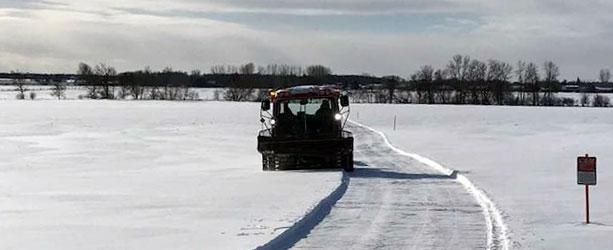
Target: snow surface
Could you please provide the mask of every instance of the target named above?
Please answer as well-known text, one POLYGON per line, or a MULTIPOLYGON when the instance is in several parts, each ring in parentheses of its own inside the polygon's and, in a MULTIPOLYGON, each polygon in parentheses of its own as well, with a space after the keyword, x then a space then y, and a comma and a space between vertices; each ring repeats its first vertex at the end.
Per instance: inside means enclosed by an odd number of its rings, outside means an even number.
MULTIPOLYGON (((398 152, 387 144, 381 135, 364 127, 353 125, 348 128, 353 131, 356 140, 355 151, 356 170, 350 174, 349 185, 343 197, 339 200, 326 218, 319 224, 302 240, 295 245, 294 249, 489 249, 486 224, 480 205, 456 178, 455 174, 443 173, 439 170, 398 152)), ((490 249, 501 249, 494 247, 490 249)))
MULTIPOLYGON (((48 85, 27 85, 24 87, 28 90, 25 93, 26 99, 30 99, 30 93, 33 92, 37 94, 35 100, 57 100, 57 97, 51 95, 53 87, 48 85)), ((197 92, 200 100, 214 100, 216 90, 219 94, 220 98, 223 98, 223 89, 219 88, 192 88, 191 90, 197 92)), ((64 99, 73 100, 80 99, 84 99, 81 97, 86 96, 87 91, 86 87, 80 86, 67 86, 64 99)), ((0 85, 0 100, 15 100, 18 93, 20 93, 16 90, 16 86, 10 85, 0 85)))
POLYGON ((258 103, 251 103, 124 101, 65 101, 0 101, 0 207, 0 249, 251 249, 265 244, 291 226, 340 185, 342 173, 338 171, 305 171, 261 172, 261 159, 256 149, 256 136, 259 128, 258 103))
MULTIPOLYGON (((266 245, 272 239, 284 238, 284 233, 303 226, 304 218, 316 222, 307 238, 296 243, 296 248, 345 248, 343 236, 356 248, 391 248, 412 243, 413 248, 484 248, 486 228, 478 203, 458 182, 446 178, 399 178, 414 175, 431 177, 436 175, 426 161, 397 158, 396 151, 363 131, 356 134, 356 158, 359 168, 352 174, 343 196, 338 195, 342 173, 337 171, 262 172, 254 138, 260 128, 257 103, 122 101, 0 101, 0 114, 0 249, 248 249, 266 245), (329 205, 339 200, 324 219, 318 211, 323 201, 333 198, 329 205), (410 203, 411 197, 424 197, 434 202, 410 203)), ((612 187, 613 175, 608 166, 613 160, 613 109, 473 106, 378 105, 352 105, 352 119, 384 132, 392 144, 407 152, 418 154, 459 172, 486 194, 504 214, 514 249, 607 249, 613 242, 613 200, 607 198, 612 187), (598 156, 598 186, 590 189, 592 225, 584 224, 584 189, 576 184, 576 157, 587 153, 598 156), (397 131, 393 130, 393 117, 397 115, 397 131)))
POLYGON ((613 109, 603 108, 570 108, 471 106, 385 105, 353 105, 352 118, 384 132, 393 144, 406 151, 419 154, 440 163, 445 167, 458 170, 488 195, 504 213, 504 219, 511 231, 512 249, 608 249, 613 243, 613 200, 608 197, 613 187, 613 172, 609 169, 613 162, 613 109), (591 214, 592 225, 585 225, 584 187, 576 185, 576 157, 588 153, 598 157, 598 186, 590 188, 591 214), (397 131, 393 130, 393 117, 397 115, 397 131))

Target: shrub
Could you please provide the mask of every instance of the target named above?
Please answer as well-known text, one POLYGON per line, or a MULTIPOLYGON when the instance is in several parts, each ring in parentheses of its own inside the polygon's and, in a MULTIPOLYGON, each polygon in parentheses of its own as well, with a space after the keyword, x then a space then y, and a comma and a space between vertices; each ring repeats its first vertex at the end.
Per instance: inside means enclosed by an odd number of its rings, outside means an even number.
POLYGON ((30 99, 32 100, 36 99, 37 94, 34 92, 30 92, 29 95, 30 99))
POLYGON ((590 102, 590 95, 586 93, 582 93, 581 95, 580 102, 581 106, 589 106, 590 102))
POLYGON ((194 101, 199 100, 199 93, 195 91, 191 90, 187 92, 184 97, 184 100, 189 100, 194 101))
POLYGON ((596 107, 606 107, 610 106, 610 101, 609 97, 602 95, 597 94, 597 95, 594 96, 593 101, 593 106, 596 107))
POLYGON ((573 99, 575 98, 565 97, 561 99, 562 105, 565 106, 575 106, 575 99, 573 99))
POLYGON ((227 88, 223 94, 223 97, 225 101, 234 101, 239 102, 248 101, 252 101, 254 92, 254 89, 248 88, 227 88))

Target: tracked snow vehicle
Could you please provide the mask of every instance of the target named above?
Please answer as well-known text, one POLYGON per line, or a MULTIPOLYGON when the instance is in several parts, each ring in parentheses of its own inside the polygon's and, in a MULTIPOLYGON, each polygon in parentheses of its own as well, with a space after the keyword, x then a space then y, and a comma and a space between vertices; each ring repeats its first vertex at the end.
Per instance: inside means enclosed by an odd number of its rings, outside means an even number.
POLYGON ((300 86, 270 92, 268 98, 262 102, 260 114, 263 128, 258 137, 258 150, 262 155, 263 171, 298 169, 331 168, 342 168, 346 171, 353 171, 353 137, 351 132, 343 130, 349 116, 349 99, 339 91, 330 87, 310 86, 300 86))

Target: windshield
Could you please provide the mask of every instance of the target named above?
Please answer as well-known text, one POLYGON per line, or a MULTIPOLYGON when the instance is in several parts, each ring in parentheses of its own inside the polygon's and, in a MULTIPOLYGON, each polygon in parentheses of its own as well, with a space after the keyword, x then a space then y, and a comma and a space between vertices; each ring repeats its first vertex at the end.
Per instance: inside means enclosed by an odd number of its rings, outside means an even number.
POLYGON ((308 99, 294 99, 282 101, 279 107, 279 114, 285 114, 290 113, 294 115, 298 115, 299 113, 303 113, 307 115, 315 115, 318 111, 322 112, 327 111, 333 111, 333 98, 310 98, 308 99))
POLYGON ((334 116, 337 106, 333 98, 306 98, 302 99, 292 99, 280 101, 276 105, 277 110, 276 119, 277 124, 275 128, 277 136, 325 136, 339 130, 335 128, 335 124, 334 116))

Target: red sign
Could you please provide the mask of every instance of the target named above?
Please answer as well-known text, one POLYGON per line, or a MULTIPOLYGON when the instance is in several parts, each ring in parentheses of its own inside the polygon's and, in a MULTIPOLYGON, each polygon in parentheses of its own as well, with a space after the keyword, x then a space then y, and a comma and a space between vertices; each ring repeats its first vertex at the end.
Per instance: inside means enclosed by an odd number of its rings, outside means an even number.
POLYGON ((596 168, 596 157, 591 157, 587 155, 585 156, 581 156, 577 158, 577 183, 580 185, 596 185, 597 181, 596 168))
POLYGON ((596 157, 578 157, 577 163, 578 169, 578 171, 585 172, 595 172, 596 170, 596 157))
POLYGON ((596 157, 590 157, 587 153, 585 156, 581 156, 577 158, 577 183, 580 185, 585 185, 586 203, 586 223, 590 224, 589 215, 589 185, 596 185, 597 181, 596 168, 596 157))

